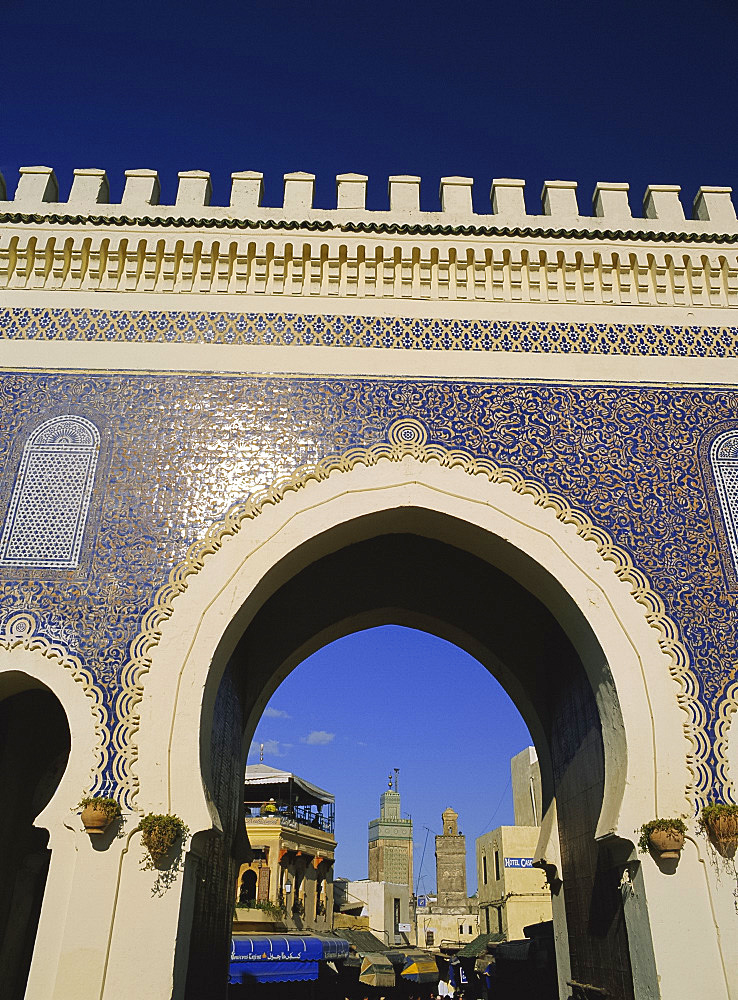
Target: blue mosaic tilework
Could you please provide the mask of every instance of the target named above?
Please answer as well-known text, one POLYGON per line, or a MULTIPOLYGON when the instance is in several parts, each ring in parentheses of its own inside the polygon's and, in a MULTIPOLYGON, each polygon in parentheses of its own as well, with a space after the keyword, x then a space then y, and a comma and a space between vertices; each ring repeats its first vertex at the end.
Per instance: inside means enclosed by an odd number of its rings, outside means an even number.
POLYGON ((92 496, 87 541, 89 556, 67 572, 0 566, 0 628, 20 612, 34 617, 36 633, 69 649, 96 678, 114 728, 114 702, 121 675, 143 617, 169 573, 196 540, 234 504, 306 464, 316 464, 323 456, 385 441, 388 427, 398 418, 417 417, 427 427, 431 441, 512 467, 583 510, 625 548, 661 595, 688 648, 710 735, 729 684, 736 679, 737 592, 731 588, 723 568, 717 508, 706 489, 700 454, 702 437, 714 427, 738 426, 738 391, 704 388, 551 385, 423 380, 176 374, 172 375, 48 374, 17 372, 0 376, 0 524, 5 518, 26 436, 56 412, 81 413, 101 428, 108 454, 103 477, 92 496))
POLYGON ((0 309, 0 338, 38 340, 201 343, 246 345, 360 347, 393 349, 501 351, 514 352, 605 354, 644 356, 734 357, 738 349, 738 327, 682 327, 654 324, 525 322, 493 319, 466 320, 284 314, 228 312, 133 311, 80 308, 66 309, 37 308, 0 309))

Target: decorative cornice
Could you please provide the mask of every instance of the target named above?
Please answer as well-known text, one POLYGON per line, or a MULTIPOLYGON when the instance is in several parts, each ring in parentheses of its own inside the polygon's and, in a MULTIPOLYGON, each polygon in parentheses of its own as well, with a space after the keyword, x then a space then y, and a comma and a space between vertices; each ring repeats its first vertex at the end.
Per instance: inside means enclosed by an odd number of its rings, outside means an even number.
POLYGON ((493 236, 464 225, 451 234, 426 237, 420 231, 452 228, 390 225, 349 223, 339 225, 272 221, 204 220, 205 229, 183 228, 186 219, 159 219, 145 227, 103 228, 88 225, 95 217, 79 217, 82 228, 0 228, 0 289, 19 290, 229 294, 299 297, 321 297, 594 305, 636 305, 717 308, 738 307, 738 235, 722 237, 693 234, 682 245, 661 244, 608 242, 602 235, 587 234, 587 245, 557 239, 555 230, 541 230, 547 237, 536 241, 533 230, 492 230, 493 236), (227 240, 211 230, 222 223, 234 229, 227 240), (528 242, 498 235, 507 232, 529 232, 528 242))
POLYGON ((527 214, 522 180, 500 178, 492 181, 490 215, 474 212, 471 177, 442 177, 439 212, 420 211, 420 177, 400 175, 388 178, 389 212, 366 210, 366 176, 351 173, 337 176, 337 208, 313 208, 314 175, 299 172, 285 175, 282 207, 262 207, 263 175, 248 171, 233 173, 230 206, 210 206, 212 187, 207 171, 182 171, 174 206, 159 206, 159 178, 154 170, 128 170, 121 204, 110 204, 107 175, 100 169, 76 170, 68 201, 59 201, 59 186, 51 167, 24 167, 14 200, 0 202, 0 288, 30 289, 267 294, 509 302, 738 307, 738 223, 729 188, 701 187, 695 197, 692 220, 686 218, 676 185, 651 185, 644 194, 642 219, 632 216, 626 184, 600 183, 595 187, 591 216, 579 214, 575 182, 545 181, 538 214, 527 214))
POLYGON ((328 455, 315 465, 296 469, 293 474, 232 507, 221 520, 210 527, 204 537, 191 545, 185 558, 170 572, 168 583, 157 591, 154 604, 144 617, 139 635, 131 644, 131 656, 121 675, 121 690, 116 703, 116 716, 121 720, 113 736, 113 745, 118 754, 113 773, 123 787, 122 798, 130 807, 137 794, 135 734, 139 724, 138 709, 153 653, 161 638, 161 626, 173 613, 175 599, 187 589, 190 577, 201 571, 207 559, 221 548, 227 538, 238 533, 247 522, 258 517, 265 507, 281 502, 285 495, 359 466, 371 467, 381 461, 400 462, 409 457, 422 463, 435 462, 446 468, 459 468, 471 476, 485 475, 488 481, 528 497, 533 504, 551 511, 559 522, 573 526, 580 537, 596 546, 597 552, 629 590, 634 600, 641 606, 647 624, 657 632, 660 647, 668 662, 668 669, 677 686, 676 700, 688 717, 683 728, 692 748, 687 761, 695 782, 687 792, 701 803, 711 788, 712 777, 707 760, 711 749, 705 731, 705 712, 697 697, 697 682, 690 666, 689 656, 676 624, 667 614, 663 602, 645 575, 633 565, 631 557, 605 530, 595 525, 587 514, 571 506, 564 497, 546 490, 541 484, 526 478, 515 470, 477 457, 462 449, 451 450, 428 442, 424 423, 411 417, 395 421, 389 428, 386 443, 350 449, 343 454, 328 455))

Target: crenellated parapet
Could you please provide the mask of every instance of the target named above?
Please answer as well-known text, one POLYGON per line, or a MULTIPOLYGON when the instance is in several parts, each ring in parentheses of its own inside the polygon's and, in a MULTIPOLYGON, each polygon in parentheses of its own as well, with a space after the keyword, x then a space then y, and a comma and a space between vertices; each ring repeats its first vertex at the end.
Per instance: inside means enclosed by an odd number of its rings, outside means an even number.
POLYGON ((641 215, 633 215, 627 183, 597 183, 589 215, 581 214, 575 181, 546 181, 542 187, 540 211, 528 215, 524 180, 498 178, 491 183, 489 213, 475 213, 472 200, 473 178, 444 176, 440 183, 440 211, 421 211, 419 176, 390 176, 386 211, 366 209, 367 176, 343 173, 336 178, 336 208, 314 208, 314 174, 286 173, 281 207, 263 206, 263 174, 252 171, 233 172, 229 206, 213 205, 211 177, 205 170, 180 172, 175 205, 161 205, 158 173, 145 169, 128 170, 120 204, 111 203, 107 175, 100 169, 76 169, 68 199, 61 203, 57 179, 51 167, 22 167, 14 199, 0 201, 0 288, 23 289, 228 293, 629 305, 738 306, 738 225, 729 187, 700 187, 687 219, 677 185, 650 185, 645 191, 641 215))
MULTIPOLYGON (((108 179, 104 169, 76 169, 68 201, 60 202, 58 182, 52 167, 22 167, 14 199, 0 203, 1 213, 111 214, 115 216, 142 212, 157 218, 187 218, 189 212, 198 212, 198 218, 248 217, 255 212, 257 218, 305 213, 327 219, 346 211, 361 212, 373 218, 385 218, 388 213, 366 211, 367 175, 348 173, 336 176, 336 209, 320 210, 313 208, 315 174, 296 172, 284 174, 283 206, 270 208, 263 207, 263 174, 252 170, 231 173, 231 196, 229 206, 211 206, 212 186, 209 172, 196 170, 181 172, 174 206, 159 205, 160 184, 157 172, 149 169, 128 169, 121 204, 110 204, 108 179)), ((528 213, 524 196, 525 182, 518 179, 500 178, 493 180, 490 192, 491 216, 475 214, 472 203, 473 178, 454 176, 440 178, 441 213, 420 211, 421 177, 397 174, 388 180, 389 214, 401 216, 405 223, 410 215, 428 220, 437 218, 465 218, 505 225, 520 224, 524 219, 533 227, 544 221, 550 227, 577 224, 577 228, 601 229, 626 227, 644 232, 665 232, 687 223, 688 231, 702 231, 689 226, 689 222, 708 223, 711 232, 738 232, 730 187, 703 186, 697 191, 689 221, 685 214, 678 185, 650 185, 643 196, 643 216, 632 215, 626 183, 597 183, 593 194, 591 215, 580 213, 576 181, 545 181, 541 194, 541 211, 528 213)), ((5 197, 5 181, 0 179, 0 193, 5 197)))

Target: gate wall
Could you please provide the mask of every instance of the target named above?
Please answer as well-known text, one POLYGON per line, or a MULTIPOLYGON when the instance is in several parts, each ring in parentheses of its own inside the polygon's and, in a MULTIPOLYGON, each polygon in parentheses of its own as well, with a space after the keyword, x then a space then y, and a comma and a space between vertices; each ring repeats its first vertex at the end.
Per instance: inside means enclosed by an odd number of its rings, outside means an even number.
MULTIPOLYGON (((653 788, 667 789, 660 802, 687 816, 693 836, 680 865, 702 925, 713 996, 728 996, 734 914, 729 891, 714 882, 708 847, 693 825, 697 807, 714 798, 736 801, 727 753, 737 694, 735 557, 723 525, 705 442, 738 424, 735 308, 738 304, 738 228, 728 189, 700 188, 689 220, 674 187, 654 185, 644 194, 643 217, 633 216, 626 185, 598 184, 591 215, 582 215, 573 183, 546 182, 540 212, 527 214, 522 181, 494 180, 490 215, 473 214, 469 178, 443 178, 440 213, 419 212, 419 178, 390 178, 388 212, 364 210, 365 178, 347 174, 337 179, 337 209, 313 208, 311 175, 286 175, 283 207, 262 207, 260 174, 234 173, 231 206, 211 206, 207 174, 182 173, 175 206, 159 206, 154 172, 129 171, 121 205, 108 205, 103 171, 77 170, 68 201, 60 203, 56 178, 48 168, 27 168, 13 199, 0 203, 0 412, 0 520, 6 526, 26 444, 43 422, 68 415, 93 425, 101 440, 85 519, 67 491, 52 519, 80 543, 70 566, 55 568, 44 558, 0 562, 0 670, 12 667, 20 643, 59 652, 44 661, 49 675, 72 668, 88 698, 97 738, 86 789, 120 798, 127 823, 122 836, 86 862, 52 850, 49 884, 67 895, 64 928, 48 931, 60 956, 53 994, 48 969, 28 996, 114 996, 149 930, 171 942, 144 987, 156 998, 184 989, 187 916, 172 893, 191 891, 191 874, 154 905, 139 873, 136 823, 141 811, 180 809, 196 835, 213 827, 215 811, 193 791, 178 792, 180 766, 202 764, 186 743, 161 746, 145 721, 167 712, 174 734, 187 719, 197 733, 212 707, 205 680, 181 681, 183 713, 171 715, 170 668, 187 678, 186 653, 166 625, 185 606, 200 629, 209 620, 211 653, 244 623, 206 619, 207 565, 225 566, 228 537, 254 539, 295 490, 340 470, 362 468, 376 485, 381 462, 417 461, 431 481, 430 462, 469 469, 461 497, 477 492, 479 477, 529 500, 524 522, 554 509, 567 552, 584 533, 601 563, 616 570, 640 615, 635 644, 609 660, 617 684, 618 657, 641 659, 639 695, 618 687, 629 753, 633 751, 628 719, 644 714, 651 745, 641 759, 652 773, 624 785, 652 789, 611 806, 607 761, 618 756, 605 731, 605 804, 597 830, 631 838, 655 808, 653 788), (74 916, 93 869, 107 888, 84 920, 74 916), (640 654, 660 642, 660 659, 640 654), (654 685, 668 699, 648 702, 654 685), (86 985, 70 986, 75 967, 86 985)), ((675 906, 675 885, 646 858, 628 863, 624 913, 634 927, 647 910, 663 997, 690 996, 667 934, 653 907, 675 906)), ((43 510, 53 483, 35 478, 35 513, 24 530, 44 537, 43 510)), ((69 443, 60 442, 57 468, 75 478, 69 443)), ((233 573, 249 555, 238 540, 233 573)), ((566 621, 567 603, 552 593, 549 598, 566 621)), ((51 844, 67 836, 50 828, 51 844)))

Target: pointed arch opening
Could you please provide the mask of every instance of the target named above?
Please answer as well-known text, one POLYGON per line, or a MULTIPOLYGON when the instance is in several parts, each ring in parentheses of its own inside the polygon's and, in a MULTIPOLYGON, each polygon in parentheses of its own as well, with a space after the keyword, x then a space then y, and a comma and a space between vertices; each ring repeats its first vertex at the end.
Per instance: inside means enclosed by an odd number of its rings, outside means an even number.
MULTIPOLYGON (((226 537, 174 603, 147 676, 140 728, 141 768, 153 806, 161 801, 188 818, 197 831, 220 830, 221 874, 209 868, 200 833, 190 860, 201 871, 191 884, 213 887, 221 877, 230 888, 219 896, 231 905, 236 886, 227 858, 242 825, 236 797, 240 796, 244 748, 277 685, 295 666, 324 644, 356 630, 392 623, 431 632, 465 649, 499 680, 522 714, 538 751, 543 781, 542 829, 537 854, 553 878, 563 880, 566 907, 558 912, 566 951, 566 974, 582 982, 601 981, 623 996, 633 995, 632 955, 627 943, 627 917, 648 921, 642 896, 624 899, 619 882, 633 859, 633 832, 645 813, 689 808, 685 718, 677 699, 679 677, 669 673, 669 656, 635 594, 625 562, 622 574, 598 551, 602 533, 577 530, 576 517, 563 525, 552 506, 458 469, 419 463, 408 457, 401 463, 354 469, 268 505, 244 532, 226 537), (162 706, 168 704, 172 724, 166 733, 161 726, 162 706), (658 759, 666 753, 677 766, 661 769, 658 759), (167 758, 167 773, 147 763, 167 758), (562 842, 560 855, 554 841, 557 828, 562 842)), ((201 889, 190 898, 193 935, 177 940, 178 962, 189 962, 191 995, 227 956, 227 936, 219 943, 202 933, 203 921, 215 928, 201 889)), ((652 959, 636 951, 641 985, 652 978, 652 959)))

